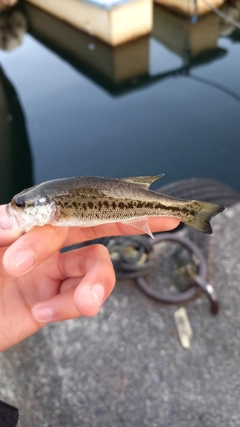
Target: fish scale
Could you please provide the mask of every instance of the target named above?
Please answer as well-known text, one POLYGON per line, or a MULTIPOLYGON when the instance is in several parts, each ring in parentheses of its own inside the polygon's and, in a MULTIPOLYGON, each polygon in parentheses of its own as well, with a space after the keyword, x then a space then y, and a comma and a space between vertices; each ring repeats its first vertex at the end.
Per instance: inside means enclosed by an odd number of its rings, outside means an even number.
POLYGON ((211 218, 225 209, 223 206, 195 200, 182 200, 153 191, 149 189, 150 184, 163 176, 161 175, 150 177, 111 178, 95 177, 83 177, 67 178, 44 182, 14 196, 7 208, 8 215, 12 218, 13 226, 26 231, 33 226, 49 224, 56 226, 72 226, 87 227, 115 222, 119 222, 136 227, 140 230, 152 236, 148 223, 148 218, 162 216, 178 218, 186 224, 208 234, 212 232, 210 222, 211 218))

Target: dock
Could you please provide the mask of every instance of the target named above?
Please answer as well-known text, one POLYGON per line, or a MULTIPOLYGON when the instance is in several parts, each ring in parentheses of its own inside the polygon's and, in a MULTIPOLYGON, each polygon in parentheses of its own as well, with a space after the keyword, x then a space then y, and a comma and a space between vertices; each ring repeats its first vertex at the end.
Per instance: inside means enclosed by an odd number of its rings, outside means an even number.
MULTIPOLYGON (((75 27, 113 46, 116 46, 130 41, 150 33, 153 27, 153 0, 48 0, 24 0, 75 27)), ((188 16, 197 16, 208 13, 214 8, 219 8, 224 2, 224 0, 155 0, 155 2, 183 15, 188 16)))
POLYGON ((26 0, 30 3, 38 7, 81 30, 104 41, 112 46, 116 46, 139 37, 150 33, 152 29, 152 0, 108 0, 85 1, 77 0, 26 0))
POLYGON ((219 8, 220 7, 224 4, 225 0, 170 0, 154 0, 155 2, 160 4, 172 10, 184 15, 189 16, 195 16, 202 15, 208 13, 215 8, 219 8))

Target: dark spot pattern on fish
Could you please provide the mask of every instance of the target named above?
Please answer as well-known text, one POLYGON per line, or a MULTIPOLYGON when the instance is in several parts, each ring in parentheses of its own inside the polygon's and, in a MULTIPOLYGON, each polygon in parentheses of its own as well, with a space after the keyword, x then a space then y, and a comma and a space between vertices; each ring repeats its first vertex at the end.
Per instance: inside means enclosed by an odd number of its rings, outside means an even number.
POLYGON ((56 201, 56 202, 58 206, 61 206, 59 207, 64 208, 64 202, 62 202, 59 200, 56 201))
POLYGON ((189 209, 184 207, 184 208, 182 207, 170 205, 169 206, 161 203, 155 203, 147 202, 145 205, 145 207, 152 209, 160 209, 175 212, 181 212, 186 214, 189 213, 189 209))
POLYGON ((76 209, 78 208, 78 205, 74 200, 71 205, 76 209))
POLYGON ((153 209, 155 208, 155 204, 151 202, 147 202, 145 205, 146 208, 153 209))
POLYGON ((131 200, 131 202, 129 202, 127 206, 129 209, 133 209, 134 208, 134 204, 131 200))
POLYGON ((121 179, 113 178, 113 179, 97 177, 76 177, 44 182, 20 193, 26 201, 26 208, 19 212, 14 211, 14 198, 9 207, 10 216, 17 216, 17 220, 24 231, 29 224, 30 217, 32 226, 50 223, 56 214, 53 225, 57 222, 61 225, 80 226, 89 226, 104 223, 123 221, 130 221, 135 218, 158 216, 166 216, 178 218, 187 224, 207 234, 211 234, 210 219, 225 209, 221 206, 194 200, 182 200, 149 190, 149 185, 158 177, 136 177, 121 179), (35 200, 41 200, 41 209, 35 209, 35 200))

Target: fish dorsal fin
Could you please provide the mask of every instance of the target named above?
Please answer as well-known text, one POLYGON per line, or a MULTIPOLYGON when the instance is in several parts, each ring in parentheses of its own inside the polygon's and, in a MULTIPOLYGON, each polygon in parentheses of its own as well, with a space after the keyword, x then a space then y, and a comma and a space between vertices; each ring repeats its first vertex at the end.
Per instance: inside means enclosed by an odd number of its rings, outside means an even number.
POLYGON ((122 181, 133 183, 141 185, 145 188, 148 189, 153 182, 159 179, 165 175, 163 174, 159 174, 161 175, 151 176, 143 176, 133 177, 123 178, 122 181))

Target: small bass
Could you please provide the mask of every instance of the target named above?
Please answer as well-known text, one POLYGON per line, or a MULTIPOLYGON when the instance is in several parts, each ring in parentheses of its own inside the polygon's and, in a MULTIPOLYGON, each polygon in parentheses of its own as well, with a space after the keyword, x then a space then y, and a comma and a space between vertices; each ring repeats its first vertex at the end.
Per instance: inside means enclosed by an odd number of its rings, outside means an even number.
POLYGON ((194 200, 182 200, 153 191, 149 190, 151 184, 164 175, 144 176, 119 179, 115 178, 91 177, 75 177, 44 182, 29 189, 25 190, 13 197, 12 201, 7 206, 7 212, 12 221, 12 227, 26 231, 35 226, 42 226, 49 223, 54 226, 89 227, 103 224, 119 222, 133 226, 153 237, 148 224, 148 217, 173 217, 194 228, 206 234, 212 234, 212 229, 210 223, 211 218, 224 210, 225 206, 194 200))

